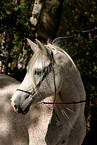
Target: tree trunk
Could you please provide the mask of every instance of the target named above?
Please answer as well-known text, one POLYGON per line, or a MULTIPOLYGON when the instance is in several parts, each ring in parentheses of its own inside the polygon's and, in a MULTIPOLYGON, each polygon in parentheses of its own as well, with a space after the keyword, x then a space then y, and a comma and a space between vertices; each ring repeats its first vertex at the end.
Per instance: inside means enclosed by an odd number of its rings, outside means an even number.
POLYGON ((32 16, 30 20, 30 22, 32 18, 32 22, 31 22, 36 28, 36 33, 38 36, 39 40, 41 40, 45 42, 45 40, 46 42, 48 38, 53 39, 56 37, 58 29, 60 22, 61 15, 63 3, 64 0, 47 0, 43 1, 35 0, 34 6, 33 9, 32 16), (36 8, 36 12, 35 10, 36 8))

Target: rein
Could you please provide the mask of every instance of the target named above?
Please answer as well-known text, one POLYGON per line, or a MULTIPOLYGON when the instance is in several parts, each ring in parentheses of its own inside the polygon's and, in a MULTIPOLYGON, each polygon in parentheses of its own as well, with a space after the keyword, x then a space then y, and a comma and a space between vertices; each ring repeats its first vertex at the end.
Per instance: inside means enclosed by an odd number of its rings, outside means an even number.
MULTIPOLYGON (((29 95, 33 96, 34 95, 37 93, 40 95, 42 95, 38 92, 37 87, 39 87, 40 86, 42 82, 51 71, 53 71, 54 86, 55 91, 55 95, 54 102, 56 98, 56 87, 55 76, 55 72, 53 67, 54 63, 53 53, 51 50, 51 55, 48 51, 47 53, 49 54, 50 59, 50 63, 48 67, 44 68, 43 73, 44 71, 42 78, 38 83, 37 86, 31 94, 31 92, 20 89, 15 90, 18 91, 19 91, 27 93, 28 95, 26 99, 30 96, 29 95)), ((77 104, 84 103, 87 101, 85 100, 81 100, 83 101, 71 102, 56 102, 58 103, 52 102, 41 102, 41 103, 46 105, 47 104, 77 104)), ((33 97, 32 98, 33 100, 33 97)))

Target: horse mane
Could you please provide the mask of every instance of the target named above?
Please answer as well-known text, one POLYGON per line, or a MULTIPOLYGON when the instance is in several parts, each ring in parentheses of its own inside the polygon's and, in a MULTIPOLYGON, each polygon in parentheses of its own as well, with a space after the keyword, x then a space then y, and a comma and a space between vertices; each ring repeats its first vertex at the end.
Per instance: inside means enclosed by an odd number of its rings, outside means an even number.
MULTIPOLYGON (((68 122, 67 129, 70 125, 71 126, 70 120, 71 120, 68 113, 66 113, 68 109, 69 114, 70 112, 72 114, 75 112, 69 108, 68 105, 62 104, 55 104, 57 103, 61 102, 59 103, 64 103, 62 99, 61 101, 60 94, 60 92, 57 94, 56 95, 54 98, 56 99, 52 99, 55 101, 52 103, 55 103, 54 107, 56 111, 57 116, 59 117, 64 124, 66 124, 66 122, 68 122)), ((70 68, 72 65, 72 69, 74 69, 74 72, 79 75, 77 76, 80 77, 80 74, 75 64, 72 59, 65 50, 64 50, 56 44, 52 44, 49 43, 45 46, 50 48, 49 49, 53 51, 54 50, 57 52, 61 53, 64 57, 65 60, 65 58, 68 59, 69 63, 68 66, 70 63, 70 68)))
POLYGON ((70 60, 74 67, 76 68, 75 64, 72 59, 65 50, 61 48, 58 44, 54 43, 53 44, 49 43, 45 46, 48 47, 52 50, 55 50, 67 56, 69 60, 70 60))

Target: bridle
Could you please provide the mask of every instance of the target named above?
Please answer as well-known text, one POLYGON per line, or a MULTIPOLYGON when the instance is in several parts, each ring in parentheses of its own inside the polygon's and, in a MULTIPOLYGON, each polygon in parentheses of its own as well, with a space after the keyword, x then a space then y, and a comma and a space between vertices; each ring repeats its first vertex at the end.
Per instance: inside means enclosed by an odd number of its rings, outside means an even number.
MULTIPOLYGON (((41 95, 38 90, 38 88, 39 88, 41 84, 50 72, 53 71, 54 83, 55 88, 54 86, 55 90, 55 95, 56 93, 56 89, 55 78, 53 64, 54 66, 54 60, 53 53, 51 50, 49 53, 47 49, 47 55, 48 55, 50 59, 50 63, 47 68, 46 66, 43 70, 43 74, 41 79, 38 83, 35 89, 34 87, 32 92, 31 92, 20 89, 15 90, 18 91, 19 91, 27 93, 29 95, 25 98, 28 99, 30 95, 33 96, 37 94, 37 95, 41 97, 41 95)), ((33 97, 32 98, 33 100, 33 97)), ((31 98, 30 97, 30 99, 31 99, 31 98)), ((42 103, 43 103, 43 102, 42 101, 42 103)), ((46 102, 45 101, 45 103, 46 103, 46 102)))
POLYGON ((38 86, 39 88, 40 86, 43 81, 52 70, 53 74, 54 86, 55 98, 53 102, 40 102, 43 104, 77 104, 84 103, 87 101, 85 100, 73 102, 55 102, 56 96, 56 88, 55 75, 54 66, 53 68, 54 64, 54 60, 53 53, 51 50, 50 52, 46 49, 47 50, 47 54, 48 54, 50 59, 50 63, 48 67, 44 68, 43 71, 44 72, 43 75, 41 79, 38 83, 36 88, 32 90, 34 91, 32 92, 27 91, 20 89, 15 90, 18 91, 24 92, 28 94, 27 98, 31 95, 32 96, 36 95, 36 94, 40 96, 41 96, 41 95, 38 90, 38 86))

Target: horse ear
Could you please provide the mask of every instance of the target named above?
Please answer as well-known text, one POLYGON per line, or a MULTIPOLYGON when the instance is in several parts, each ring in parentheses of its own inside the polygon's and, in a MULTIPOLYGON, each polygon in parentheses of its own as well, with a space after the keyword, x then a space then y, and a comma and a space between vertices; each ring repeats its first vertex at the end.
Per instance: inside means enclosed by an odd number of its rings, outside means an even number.
POLYGON ((39 40, 35 39, 38 46, 47 56, 47 49, 39 40))
POLYGON ((29 39, 27 37, 27 40, 31 48, 34 53, 38 50, 39 50, 39 49, 37 45, 38 44, 36 44, 29 39))

